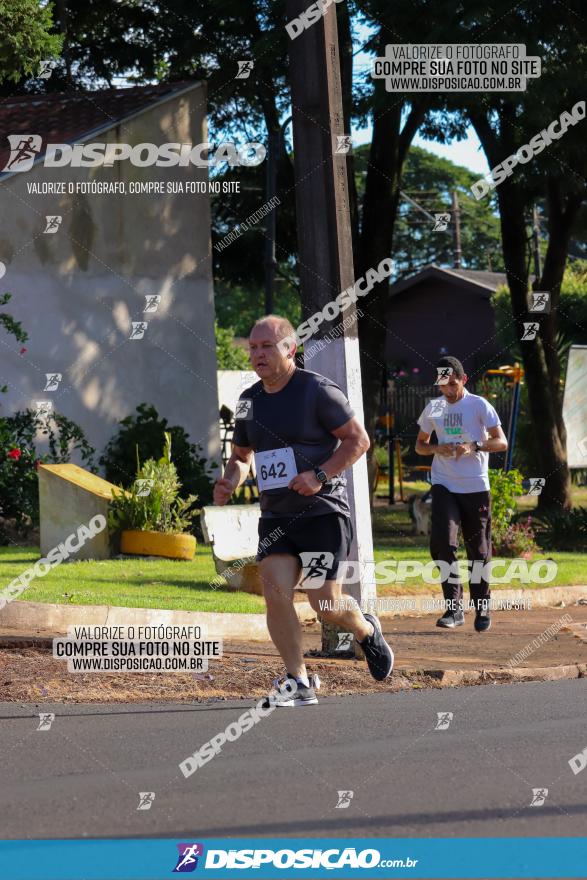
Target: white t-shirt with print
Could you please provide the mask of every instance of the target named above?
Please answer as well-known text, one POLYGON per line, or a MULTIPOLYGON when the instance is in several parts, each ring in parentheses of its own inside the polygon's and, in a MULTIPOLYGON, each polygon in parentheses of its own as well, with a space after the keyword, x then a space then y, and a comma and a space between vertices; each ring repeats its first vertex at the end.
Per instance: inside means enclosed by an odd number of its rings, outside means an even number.
MULTIPOLYGON (((488 438, 487 429, 501 425, 498 414, 492 405, 482 397, 468 392, 465 387, 463 397, 455 403, 451 404, 443 396, 431 400, 426 407, 418 420, 418 424, 423 431, 430 434, 435 430, 439 444, 477 441, 482 442, 488 438)), ((454 493, 467 493, 489 490, 488 466, 489 452, 478 452, 462 456, 458 459, 434 455, 431 470, 431 484, 441 484, 454 493)))

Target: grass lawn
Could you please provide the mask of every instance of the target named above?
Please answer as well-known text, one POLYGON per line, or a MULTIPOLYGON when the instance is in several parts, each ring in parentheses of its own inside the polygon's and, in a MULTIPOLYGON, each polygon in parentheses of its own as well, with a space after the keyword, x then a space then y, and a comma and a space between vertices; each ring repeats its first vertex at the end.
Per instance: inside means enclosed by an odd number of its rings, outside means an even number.
MULTIPOLYGON (((216 575, 210 548, 206 546, 198 546, 195 558, 192 562, 170 560, 136 559, 73 562, 56 566, 43 577, 34 579, 22 598, 28 601, 80 605, 106 604, 118 606, 223 612, 260 613, 264 610, 264 600, 260 597, 223 588, 211 589, 210 582, 216 575)), ((4 586, 39 559, 39 552, 35 547, 0 547, 0 585, 4 586)))
MULTIPOLYGON (((216 576, 210 548, 199 543, 195 559, 191 562, 145 559, 132 559, 68 563, 56 567, 45 576, 34 580, 22 598, 28 601, 78 605, 99 604, 133 607, 244 613, 260 613, 264 611, 263 598, 225 588, 211 589, 210 582, 216 576)), ((387 560, 416 560, 427 564, 430 560, 427 538, 412 534, 407 508, 401 504, 394 507, 376 507, 373 521, 373 533, 376 562, 387 560)), ((548 585, 515 583, 494 585, 495 589, 585 584, 587 580, 587 558, 584 553, 556 552, 550 555, 558 564, 558 576, 548 585)), ((0 589, 37 561, 40 555, 35 547, 0 547, 0 589)), ((378 593, 382 596, 407 594, 421 591, 429 593, 440 589, 439 585, 427 584, 415 578, 403 584, 378 584, 378 593)))
MULTIPOLYGON (((427 564, 430 560, 427 537, 415 535, 411 532, 411 526, 406 507, 397 504, 393 507, 376 508, 373 524, 374 556, 376 562, 387 560, 416 560, 427 564)), ((530 589, 561 585, 579 585, 587 583, 587 554, 566 552, 538 553, 529 564, 541 558, 553 558, 558 566, 557 576, 548 584, 524 584, 517 581, 510 584, 494 584, 493 589, 521 588, 530 589)), ((383 595, 407 593, 427 588, 428 592, 436 590, 440 586, 428 585, 416 579, 411 579, 403 585, 393 584, 378 584, 378 594, 383 595)), ((462 549, 459 556, 465 558, 462 549)))

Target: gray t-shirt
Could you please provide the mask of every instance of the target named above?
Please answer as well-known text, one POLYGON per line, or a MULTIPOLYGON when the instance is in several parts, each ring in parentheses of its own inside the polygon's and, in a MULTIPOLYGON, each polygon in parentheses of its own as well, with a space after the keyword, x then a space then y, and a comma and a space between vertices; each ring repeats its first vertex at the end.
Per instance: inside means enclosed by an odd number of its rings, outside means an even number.
MULTIPOLYGON (((276 393, 266 393, 261 380, 241 393, 239 401, 252 401, 237 408, 233 441, 235 445, 252 448, 257 453, 289 447, 293 449, 297 473, 315 469, 329 459, 340 442, 331 432, 352 419, 355 413, 340 388, 329 379, 317 373, 297 368, 285 387, 276 393)), ((307 517, 335 513, 350 516, 345 477, 342 473, 328 481, 316 495, 304 496, 286 487, 267 489, 260 493, 261 514, 264 519, 300 515, 307 517)))

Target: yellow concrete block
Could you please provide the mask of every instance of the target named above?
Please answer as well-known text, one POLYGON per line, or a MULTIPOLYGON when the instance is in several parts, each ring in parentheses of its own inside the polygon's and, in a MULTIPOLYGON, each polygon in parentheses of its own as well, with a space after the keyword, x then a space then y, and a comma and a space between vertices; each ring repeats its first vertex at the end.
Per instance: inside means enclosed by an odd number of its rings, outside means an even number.
POLYGON ((106 499, 110 502, 113 492, 118 493, 119 491, 118 487, 106 480, 74 464, 68 463, 64 464, 41 464, 39 467, 39 472, 44 471, 54 474, 63 479, 87 491, 106 499))
POLYGON ((121 534, 121 553, 126 554, 131 554, 162 557, 175 559, 190 560, 194 558, 196 547, 196 538, 189 534, 169 534, 146 530, 123 530, 121 534))
MULTIPOLYGON (((120 491, 116 486, 76 465, 70 463, 41 465, 38 470, 40 517, 40 549, 43 556, 75 533, 82 524, 86 525, 95 516, 100 514, 107 518, 108 514, 108 506, 112 496, 120 491)), ((71 559, 106 559, 110 557, 109 533, 107 528, 86 542, 78 551, 71 554, 71 559)))

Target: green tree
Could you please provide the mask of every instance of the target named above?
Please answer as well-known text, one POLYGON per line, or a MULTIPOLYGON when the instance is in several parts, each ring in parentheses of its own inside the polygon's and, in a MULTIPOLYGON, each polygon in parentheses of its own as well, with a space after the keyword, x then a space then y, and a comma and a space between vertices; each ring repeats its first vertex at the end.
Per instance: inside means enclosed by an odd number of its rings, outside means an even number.
POLYGON ((0 33, 0 83, 19 82, 24 77, 37 75, 41 61, 59 55, 62 42, 60 35, 51 32, 53 27, 52 4, 41 5, 37 0, 0 0, 0 19, 2 26, 0 33))
POLYGON ((222 328, 216 324, 215 329, 216 341, 217 363, 218 369, 225 370, 247 370, 252 368, 246 351, 234 343, 234 330, 231 328, 222 328))
MULTIPOLYGON (((457 193, 460 216, 462 268, 496 271, 503 271, 499 225, 499 220, 489 202, 474 200, 469 189, 478 176, 469 170, 422 148, 411 145, 401 176, 401 190, 430 214, 452 212, 452 192, 457 193)), ((449 267, 454 265, 453 218, 445 231, 435 231, 431 220, 403 197, 399 205, 394 235, 393 256, 399 275, 413 271, 432 263, 449 267)), ((356 152, 366 164, 367 148, 361 147, 356 152)), ((356 155, 355 162, 358 167, 360 161, 356 155)))
MULTIPOLYGON (((346 159, 356 278, 392 254, 400 232, 397 222, 407 158, 415 133, 444 142, 463 137, 470 123, 474 126, 492 168, 579 100, 587 51, 575 28, 583 19, 580 0, 567 0, 553 19, 551 7, 524 0, 514 5, 504 0, 468 0, 464 7, 444 0, 360 0, 335 5, 338 23, 345 132, 353 121, 373 124, 363 189, 359 196, 352 155, 346 159), (360 76, 353 87, 354 27, 366 23, 372 31, 364 50, 380 58, 389 42, 420 43, 424 21, 426 43, 503 43, 505 32, 509 42, 526 44, 528 54, 542 57, 542 76, 521 93, 387 93, 384 82, 360 76)), ((163 16, 159 5, 148 0, 59 0, 58 29, 65 37, 62 65, 46 86, 53 89, 114 81, 117 76, 132 77, 138 82, 200 78, 208 83, 211 131, 266 141, 275 160, 280 217, 295 216, 292 163, 282 125, 290 109, 284 0, 167 0, 163 16), (248 79, 236 79, 237 59, 250 59, 255 65, 248 79)), ((542 322, 539 337, 524 347, 529 406, 538 432, 542 471, 549 476, 539 504, 570 504, 560 389, 560 362, 556 345, 560 285, 574 228, 581 217, 585 191, 585 157, 580 124, 528 164, 519 167, 497 190, 492 203, 499 212, 504 266, 508 277, 513 319, 521 335, 529 280, 529 224, 533 204, 545 203, 547 244, 541 277, 535 284, 552 292, 554 309, 542 322)), ((378 414, 385 342, 388 285, 385 281, 370 293, 359 327, 366 427, 372 436, 378 414)), ((295 287, 295 247, 278 228, 277 242, 278 260, 295 287)), ((225 282, 253 292, 255 288, 238 280, 237 242, 227 251, 225 282)), ((260 168, 254 179, 260 206, 266 199, 267 179, 260 168)), ((262 272, 262 261, 256 259, 256 272, 262 272)), ((302 302, 303 318, 309 306, 302 302)))
MULTIPOLYGON (((552 311, 539 319, 540 329, 535 339, 520 344, 526 379, 529 409, 535 432, 541 471, 547 480, 539 499, 540 508, 555 506, 571 507, 570 478, 566 457, 566 431, 562 415, 562 373, 559 322, 561 287, 573 229, 587 195, 584 136, 580 123, 569 127, 563 137, 519 167, 497 187, 495 197, 500 217, 504 261, 517 337, 521 340, 528 317, 528 289, 530 281, 530 248, 529 225, 533 205, 541 197, 546 202, 548 241, 540 278, 534 280, 533 289, 550 291, 552 311)), ((524 3, 512 9, 503 0, 487 4, 475 3, 471 11, 476 30, 489 40, 499 21, 500 34, 506 22, 510 41, 524 43, 528 55, 539 55, 542 60, 542 75, 539 81, 533 80, 525 93, 491 93, 470 98, 465 102, 466 112, 475 128, 491 169, 518 151, 564 111, 569 111, 583 98, 581 84, 587 72, 587 48, 576 36, 574 23, 582 8, 576 0, 572 0, 562 9, 555 28, 547 9, 524 3)))

